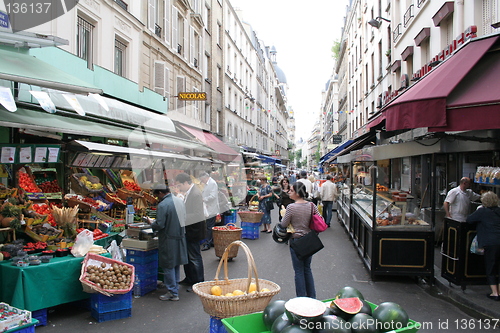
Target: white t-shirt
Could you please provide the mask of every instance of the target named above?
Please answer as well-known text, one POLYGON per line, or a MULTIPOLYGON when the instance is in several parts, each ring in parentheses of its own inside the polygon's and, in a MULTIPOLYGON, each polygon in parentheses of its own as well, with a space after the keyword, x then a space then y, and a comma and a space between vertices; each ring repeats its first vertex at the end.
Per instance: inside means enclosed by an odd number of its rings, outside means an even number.
POLYGON ((308 197, 311 198, 312 198, 312 187, 313 187, 311 182, 307 179, 302 178, 296 181, 304 184, 308 193, 308 197))
POLYGON ((461 222, 465 222, 467 217, 469 214, 470 202, 479 199, 481 195, 475 194, 472 190, 468 189, 466 191, 462 191, 459 186, 450 190, 447 195, 444 201, 449 203, 449 207, 451 219, 461 222))

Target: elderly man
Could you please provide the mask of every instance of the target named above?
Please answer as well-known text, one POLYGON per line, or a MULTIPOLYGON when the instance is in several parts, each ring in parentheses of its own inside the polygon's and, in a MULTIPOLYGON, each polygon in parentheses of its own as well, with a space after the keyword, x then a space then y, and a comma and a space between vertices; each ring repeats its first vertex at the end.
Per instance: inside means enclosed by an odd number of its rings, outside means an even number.
POLYGON ((470 212, 469 210, 471 201, 475 201, 480 199, 480 195, 474 192, 470 189, 471 181, 469 177, 463 177, 460 181, 460 185, 450 190, 447 195, 444 202, 444 209, 447 217, 460 222, 465 222, 467 217, 470 212))
POLYGON ((321 200, 323 204, 323 217, 329 228, 330 226, 332 215, 333 202, 337 200, 338 196, 337 186, 331 181, 332 177, 329 173, 326 177, 326 182, 324 182, 320 188, 320 194, 321 200))
POLYGON ((207 238, 201 249, 203 251, 209 250, 213 243, 212 229, 215 225, 216 216, 220 213, 219 207, 218 194, 219 190, 216 181, 210 177, 208 173, 202 173, 199 177, 200 181, 205 184, 202 192, 203 200, 205 205, 206 211, 205 213, 207 229, 207 238))
POLYGON ((171 194, 168 186, 164 187, 154 189, 153 194, 158 197, 159 201, 157 208, 157 217, 155 221, 151 226, 153 230, 158 231, 159 266, 162 268, 164 275, 164 282, 168 290, 166 294, 159 296, 159 299, 163 301, 179 301, 178 290, 178 282, 180 278, 180 265, 184 265, 188 263, 187 249, 186 245, 185 230, 186 212, 183 200, 171 194))

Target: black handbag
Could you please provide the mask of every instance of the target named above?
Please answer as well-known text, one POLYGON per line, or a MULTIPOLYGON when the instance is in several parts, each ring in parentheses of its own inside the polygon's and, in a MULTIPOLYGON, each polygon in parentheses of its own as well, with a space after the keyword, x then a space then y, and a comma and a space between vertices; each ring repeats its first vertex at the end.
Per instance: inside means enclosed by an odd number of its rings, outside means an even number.
POLYGON ((266 210, 268 210, 269 211, 274 209, 274 201, 273 203, 272 199, 270 199, 265 202, 266 210))
POLYGON ((297 239, 292 239, 290 246, 295 252, 299 260, 303 260, 321 250, 324 246, 320 239, 318 235, 315 231, 311 230, 310 232, 303 236, 297 239))

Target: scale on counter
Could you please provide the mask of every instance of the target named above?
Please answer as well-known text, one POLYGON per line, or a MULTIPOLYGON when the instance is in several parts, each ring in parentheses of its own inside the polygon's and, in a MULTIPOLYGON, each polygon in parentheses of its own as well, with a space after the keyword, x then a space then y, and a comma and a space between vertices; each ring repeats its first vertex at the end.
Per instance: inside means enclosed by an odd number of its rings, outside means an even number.
POLYGON ((133 223, 127 225, 126 234, 128 237, 141 240, 148 240, 154 238, 155 234, 150 225, 146 223, 133 223))

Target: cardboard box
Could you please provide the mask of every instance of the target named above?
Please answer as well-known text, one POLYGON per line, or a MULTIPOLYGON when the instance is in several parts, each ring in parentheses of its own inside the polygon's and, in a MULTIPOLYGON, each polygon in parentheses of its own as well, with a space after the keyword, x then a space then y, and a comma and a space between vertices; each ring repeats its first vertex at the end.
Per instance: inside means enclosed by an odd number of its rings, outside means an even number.
POLYGON ((158 247, 158 240, 157 238, 146 240, 141 240, 129 238, 124 238, 121 243, 124 248, 128 248, 137 249, 147 250, 154 249, 158 247))

